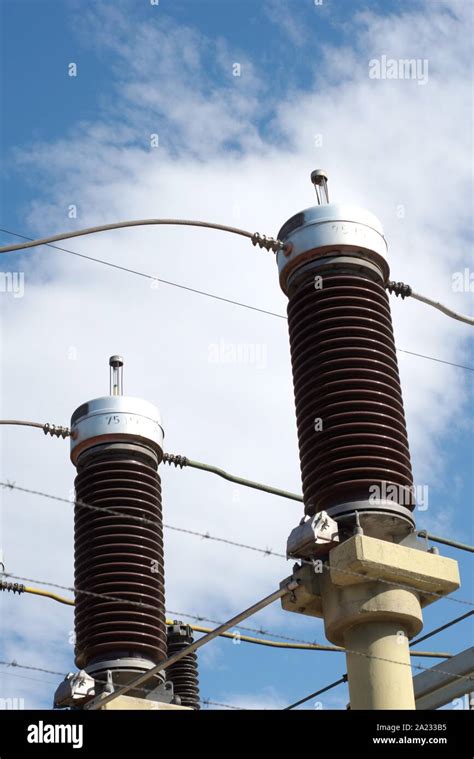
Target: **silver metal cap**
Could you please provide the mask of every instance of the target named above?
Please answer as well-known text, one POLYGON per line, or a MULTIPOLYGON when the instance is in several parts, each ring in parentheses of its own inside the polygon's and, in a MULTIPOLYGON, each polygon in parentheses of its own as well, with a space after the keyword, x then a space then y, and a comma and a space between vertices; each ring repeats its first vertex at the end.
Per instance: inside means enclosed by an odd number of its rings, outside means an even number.
POLYGON ((113 395, 94 399, 78 407, 73 414, 71 420, 71 447, 70 452, 71 460, 75 464, 80 454, 85 450, 93 446, 111 442, 140 443, 152 448, 158 454, 159 462, 162 458, 164 433, 160 412, 154 405, 143 399, 119 395, 113 395))
POLYGON ((300 266, 316 258, 349 254, 365 258, 376 263, 382 272, 385 281, 389 275, 389 269, 387 259, 387 244, 383 234, 382 225, 375 215, 363 208, 345 204, 331 203, 311 207, 304 210, 290 218, 279 231, 278 239, 291 245, 288 253, 283 250, 278 251, 276 257, 280 275, 280 282, 282 289, 286 294, 288 277, 300 266))

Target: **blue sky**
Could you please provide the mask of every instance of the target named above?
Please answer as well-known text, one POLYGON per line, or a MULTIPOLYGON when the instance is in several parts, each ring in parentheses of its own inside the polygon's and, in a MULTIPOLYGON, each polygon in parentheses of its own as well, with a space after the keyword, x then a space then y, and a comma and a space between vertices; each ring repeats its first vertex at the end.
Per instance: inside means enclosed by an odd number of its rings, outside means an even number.
MULTIPOLYGON (((389 242, 393 277, 467 312, 470 293, 453 293, 452 274, 470 264, 470 165, 468 13, 464 2, 308 2, 161 1, 156 7, 144 2, 13 2, 2 0, 2 138, 4 157, 0 227, 32 236, 124 218, 158 216, 205 218, 273 234, 292 213, 314 203, 308 173, 319 165, 329 170, 331 197, 365 205, 380 216, 389 242), (368 60, 382 55, 428 59, 429 83, 369 81, 368 60), (159 133, 159 150, 150 149, 151 133, 159 133), (77 78, 66 74, 70 62, 78 64, 77 78), (71 203, 79 209, 76 220, 67 216, 71 203), (234 63, 241 63, 241 77, 231 76, 234 63)), ((2 415, 67 424, 76 405, 107 390, 107 357, 115 352, 126 354, 126 388, 158 404, 165 415, 169 449, 293 491, 300 488, 286 322, 161 286, 157 294, 137 278, 46 249, 3 257, 3 269, 25 273, 24 298, 2 297, 2 415), (220 341, 266 347, 267 366, 215 364, 209 362, 209 348, 220 341)), ((472 543, 472 372, 400 353, 399 357, 416 482, 429 485, 429 509, 416 517, 418 526, 472 543)), ((285 307, 272 257, 211 232, 180 230, 137 230, 71 242, 64 247, 284 314, 285 307)), ((291 570, 284 562, 168 532, 166 547, 168 608, 222 620, 271 591, 291 570)), ((280 707, 342 676, 346 666, 341 654, 283 651, 218 640, 201 655, 201 694, 215 701, 251 707, 280 707)), ((281 552, 301 513, 294 504, 211 480, 202 473, 163 471, 166 522, 281 552)), ((9 572, 68 585, 72 582, 72 515, 54 503, 2 492, 2 540, 9 572)), ((74 668, 70 640, 72 610, 36 597, 2 597, 2 657, 63 672, 74 668)), ((33 430, 2 430, 2 475, 26 486, 68 497, 74 474, 65 442, 47 440, 33 430)), ((473 367, 468 329, 417 303, 392 301, 398 347, 473 367)), ((321 622, 286 614, 275 607, 248 623, 294 637, 325 642, 321 622)), ((49 707, 58 677, 37 675, 50 683, 5 676, 3 697, 24 697, 28 706, 49 707)), ((422 645, 423 649, 455 652, 471 645, 466 622, 422 645)), ((469 606, 445 599, 425 610, 425 631, 463 613, 469 606)), ((440 549, 460 562, 463 584, 455 597, 471 598, 469 562, 464 553, 440 549)), ((347 690, 343 686, 321 698, 324 708, 346 708, 347 690)), ((2 233, 2 245, 15 238, 2 233)))

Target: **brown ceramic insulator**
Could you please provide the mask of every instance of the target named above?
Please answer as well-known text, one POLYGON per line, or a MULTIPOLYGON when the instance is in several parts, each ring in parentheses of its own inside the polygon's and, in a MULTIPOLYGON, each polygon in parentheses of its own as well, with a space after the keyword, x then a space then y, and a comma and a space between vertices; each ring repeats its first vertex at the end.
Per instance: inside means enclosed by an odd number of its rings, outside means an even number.
POLYGON ((163 534, 161 500, 161 486, 155 459, 137 446, 132 451, 111 445, 104 450, 99 447, 81 455, 78 461, 78 473, 75 480, 76 500, 98 507, 93 510, 75 505, 75 586, 81 590, 122 599, 118 602, 76 592, 75 618, 76 640, 76 665, 82 668, 96 661, 124 657, 140 657, 156 663, 165 659, 167 651, 164 588, 163 534), (119 512, 118 516, 102 512, 103 507, 119 512), (136 517, 146 518, 146 523, 139 522, 136 517))
MULTIPOLYGON (((196 653, 191 653, 181 659, 167 669, 167 677, 173 684, 174 695, 179 697, 182 705, 196 710, 200 709, 199 683, 198 676, 198 666, 196 653)), ((187 625, 176 623, 168 627, 168 658, 179 652, 188 646, 193 642, 193 638, 191 628, 187 625)))
POLYGON ((413 483, 404 412, 389 304, 383 285, 360 272, 346 273, 327 272, 322 276, 322 288, 315 287, 314 275, 309 273, 290 294, 288 317, 304 500, 308 515, 348 502, 370 499, 370 486, 397 486, 398 500, 412 510, 414 506, 412 494, 413 483), (322 429, 317 431, 318 423, 321 419, 322 429))

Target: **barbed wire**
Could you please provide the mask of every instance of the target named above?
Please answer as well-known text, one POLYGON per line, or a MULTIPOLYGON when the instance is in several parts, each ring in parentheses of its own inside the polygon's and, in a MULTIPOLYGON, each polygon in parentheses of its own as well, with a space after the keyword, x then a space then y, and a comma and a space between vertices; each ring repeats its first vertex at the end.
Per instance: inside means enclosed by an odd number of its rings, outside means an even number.
MULTIPOLYGON (((76 506, 94 511, 110 514, 117 517, 130 519, 151 525, 156 530, 156 522, 145 517, 125 513, 109 507, 88 504, 81 500, 69 499, 32 489, 19 486, 14 482, 8 480, 0 482, 1 487, 42 497, 76 506)), ((165 528, 182 533, 225 544, 266 555, 274 556, 281 559, 288 560, 286 556, 268 548, 264 549, 252 546, 225 538, 214 536, 208 532, 203 533, 170 525, 164 524, 165 528)), ((474 602, 439 593, 418 588, 417 590, 424 595, 474 607, 474 602)), ((374 582, 379 582, 400 589, 414 590, 411 586, 398 582, 391 581, 385 578, 378 577, 369 579, 374 582)), ((367 581, 368 575, 348 569, 337 568, 337 572, 351 576, 362 578, 367 581)), ((315 561, 299 559, 300 563, 315 567, 315 561)), ((331 571, 331 567, 320 562, 318 566, 327 571, 331 571)), ((77 590, 74 592, 82 592, 77 590)))
MULTIPOLYGON (((45 684, 55 684, 55 681, 49 680, 42 678, 33 678, 13 672, 9 672, 2 670, 0 674, 38 682, 45 684)), ((200 699, 200 703, 206 706, 211 705, 217 706, 230 709, 245 710, 244 707, 240 707, 233 705, 223 703, 214 701, 208 698, 200 699)), ((39 668, 32 667, 25 665, 18 664, 15 660, 10 661, 12 662, 0 661, 0 665, 11 667, 16 667, 29 670, 37 671, 39 668)), ((66 676, 64 673, 41 669, 39 671, 64 677, 66 676)), ((135 688, 148 694, 150 692, 143 688, 135 688)), ((98 681, 96 682, 105 683, 105 681, 96 680, 98 681)))
POLYGON ((248 710, 244 707, 242 707, 234 705, 227 704, 219 702, 213 701, 207 698, 203 699, 201 699, 201 704, 206 705, 204 706, 211 705, 212 705, 232 710, 248 710))
MULTIPOLYGON (((418 664, 412 663, 411 661, 405 662, 367 653, 345 648, 346 653, 359 656, 376 661, 382 661, 387 663, 405 666, 422 671, 426 671, 435 674, 444 675, 468 682, 474 681, 474 675, 462 675, 443 669, 438 668, 434 669, 418 664)), ((0 660, 0 665, 18 667, 24 669, 46 673, 66 677, 65 673, 32 666, 19 664, 16 661, 8 662, 0 660)), ((150 691, 139 686, 134 686, 133 690, 149 693, 150 691)), ((106 685, 106 681, 96 679, 96 682, 106 685)), ((470 686, 466 687, 469 691, 470 686)))
MULTIPOLYGON (((286 636, 275 634, 259 629, 235 625, 232 630, 250 630, 257 633, 280 638, 286 643, 279 643, 264 639, 251 638, 245 635, 241 636, 239 632, 230 632, 222 633, 221 637, 256 644, 298 650, 310 650, 328 652, 344 653, 345 649, 340 646, 329 646, 316 640, 312 641, 302 640, 286 636)), ((37 594, 50 597, 46 592, 31 588, 18 583, 8 583, 0 578, 0 591, 8 591, 19 594, 32 592, 34 589, 37 594)), ((26 582, 33 582, 37 584, 55 587, 73 592, 74 588, 35 579, 21 577, 7 572, 2 575, 26 582)), ((202 616, 198 617, 184 613, 166 610, 166 616, 193 619, 199 621, 208 621, 218 626, 224 625, 223 621, 211 620, 202 616)), ((411 655, 419 657, 441 658, 445 659, 451 658, 452 654, 445 652, 434 652, 414 651, 411 655)), ((75 592, 98 597, 107 601, 127 602, 127 600, 101 593, 76 589, 75 592)), ((470 611, 465 615, 449 623, 440 629, 444 629, 472 615, 474 611, 470 611)), ((154 606, 144 603, 129 601, 130 605, 144 607, 156 611, 154 606)), ((191 627, 197 634, 211 632, 208 628, 191 627)), ((438 632, 438 629, 423 637, 425 639, 438 632)), ((66 599, 59 597, 54 598, 65 604, 66 599)), ((70 605, 74 605, 74 601, 71 600, 70 605)), ((420 641, 416 640, 410 646, 420 641)))

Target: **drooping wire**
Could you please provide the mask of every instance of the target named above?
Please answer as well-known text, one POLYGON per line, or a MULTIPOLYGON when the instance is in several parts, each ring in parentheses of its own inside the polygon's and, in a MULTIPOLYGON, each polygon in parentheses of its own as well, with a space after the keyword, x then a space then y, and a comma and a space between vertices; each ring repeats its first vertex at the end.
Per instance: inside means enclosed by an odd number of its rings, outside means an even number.
POLYGON ((144 226, 187 226, 205 228, 226 232, 250 239, 253 245, 272 251, 288 249, 288 245, 280 241, 257 232, 252 232, 231 226, 197 220, 181 219, 141 219, 137 220, 129 220, 100 225, 62 233, 22 243, 0 247, 0 253, 7 253, 53 243, 64 240, 119 229, 144 226))
MULTIPOLYGON (((164 452, 163 457, 163 462, 181 469, 187 466, 218 475, 228 481, 250 488, 296 501, 303 502, 303 496, 294 493, 233 475, 221 468, 192 460, 185 456, 164 452)), ((64 439, 72 433, 68 427, 50 424, 19 420, 0 420, 0 425, 17 425, 28 426, 43 429, 44 433, 64 439)), ((419 530, 417 535, 426 539, 469 552, 474 553, 474 547, 457 541, 431 534, 425 530, 419 530)), ((271 551, 265 550, 265 554, 273 555, 271 551)), ((200 534, 201 537, 211 537, 207 534, 200 534)), ((173 530, 182 528, 169 528, 173 530)))
POLYGON ((456 320, 466 323, 470 325, 474 325, 474 318, 467 315, 461 314, 451 309, 445 305, 437 301, 435 301, 421 294, 414 291, 411 286, 402 282, 397 282, 389 280, 385 285, 387 290, 397 296, 401 296, 402 300, 407 297, 411 297, 417 300, 433 307, 450 317, 456 320))
MULTIPOLYGON (((230 299, 177 283, 158 278, 155 276, 101 259, 48 243, 44 243, 49 247, 56 250, 119 270, 170 286, 176 287, 190 292, 251 310, 285 320, 288 318, 285 315, 263 309, 230 299)), ((412 351, 397 348, 395 349, 399 352, 466 370, 470 371, 474 371, 474 367, 471 367, 429 356, 412 351)), ((0 227, 0 232, 8 234, 34 242, 32 238, 0 227)))
POLYGON ((303 502, 303 497, 285 490, 277 488, 233 475, 223 469, 187 458, 186 456, 164 453, 163 458, 163 462, 180 468, 187 467, 193 468, 215 474, 228 481, 244 486, 296 501, 303 502))
MULTIPOLYGON (((233 632, 221 633, 221 637, 252 644, 282 649, 297 650, 309 650, 344 653, 345 649, 343 647, 307 642, 279 642, 243 635, 233 632)), ((0 579, 0 591, 9 591, 20 594, 25 593, 46 597, 66 605, 75 606, 74 600, 54 593, 29 586, 8 582, 0 579)), ((449 658, 453 655, 443 652, 414 652, 414 656, 434 658, 449 658)), ((213 629, 200 625, 190 624, 191 629, 196 632, 209 633, 213 629)), ((115 599, 107 594, 94 593, 94 597, 98 597, 110 601, 115 599)), ((44 581, 29 580, 40 584, 51 585, 44 581)), ((173 619, 167 619, 165 624, 170 625, 174 624, 173 619)), ((21 579, 8 573, 7 576, 17 579, 21 579)), ((215 622, 220 626, 223 622, 215 622)), ((62 586, 66 591, 68 586, 62 586)), ((137 602, 143 608, 144 604, 137 602)), ((75 590, 80 593, 85 591, 75 590)))

